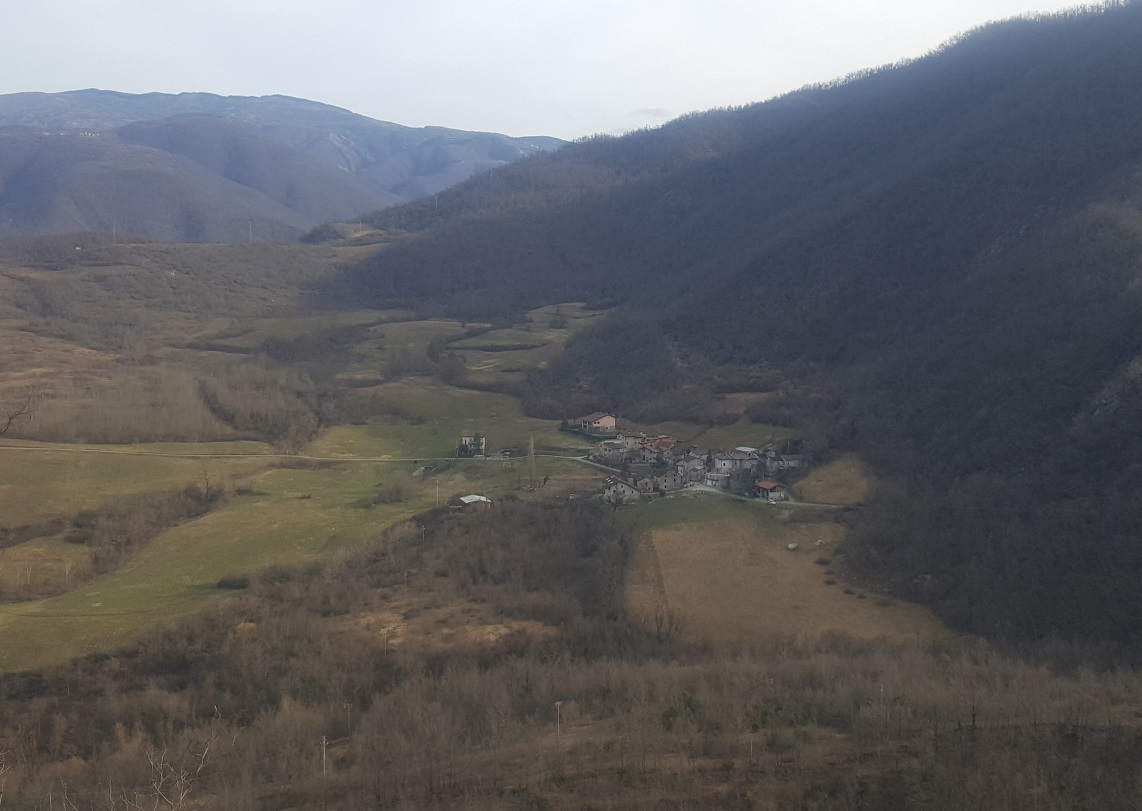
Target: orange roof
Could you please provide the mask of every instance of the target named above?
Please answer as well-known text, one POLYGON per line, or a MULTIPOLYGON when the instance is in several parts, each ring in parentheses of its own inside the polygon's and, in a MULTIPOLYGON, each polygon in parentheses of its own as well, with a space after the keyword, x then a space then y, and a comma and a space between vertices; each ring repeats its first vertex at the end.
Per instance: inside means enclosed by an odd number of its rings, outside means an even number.
POLYGON ((781 485, 775 482, 767 480, 759 480, 756 485, 761 489, 768 490, 772 490, 777 488, 781 485))

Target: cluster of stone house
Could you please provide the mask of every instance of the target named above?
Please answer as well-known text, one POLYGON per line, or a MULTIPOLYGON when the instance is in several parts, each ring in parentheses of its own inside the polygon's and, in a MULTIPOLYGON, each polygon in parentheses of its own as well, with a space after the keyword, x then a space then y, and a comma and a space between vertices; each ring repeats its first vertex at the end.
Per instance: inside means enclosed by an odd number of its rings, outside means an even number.
POLYGON ((619 432, 614 439, 602 441, 591 455, 593 461, 624 470, 633 464, 651 464, 653 472, 638 476, 619 474, 606 479, 603 489, 604 499, 615 504, 632 502, 647 494, 675 490, 689 485, 698 484, 722 490, 750 493, 771 500, 780 500, 786 498, 783 486, 765 477, 776 476, 786 471, 809 466, 811 459, 805 454, 784 454, 771 447, 761 449, 743 446, 724 452, 695 453, 692 448, 684 448, 672 437, 619 432))

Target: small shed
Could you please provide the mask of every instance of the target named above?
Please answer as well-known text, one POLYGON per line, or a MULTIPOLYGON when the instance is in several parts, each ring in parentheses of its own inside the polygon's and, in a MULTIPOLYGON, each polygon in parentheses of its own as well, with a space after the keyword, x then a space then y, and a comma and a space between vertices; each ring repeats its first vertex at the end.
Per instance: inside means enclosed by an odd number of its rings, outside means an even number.
POLYGON ((768 480, 759 480, 756 484, 759 497, 771 501, 778 501, 786 499, 786 495, 783 489, 783 486, 778 483, 768 480))
POLYGON ((459 509, 491 509, 493 501, 486 497, 481 495, 471 494, 473 495, 460 496, 452 499, 448 502, 448 506, 459 509))
POLYGON ((706 471, 703 483, 707 486, 725 490, 730 490, 731 476, 729 473, 725 473, 706 471))

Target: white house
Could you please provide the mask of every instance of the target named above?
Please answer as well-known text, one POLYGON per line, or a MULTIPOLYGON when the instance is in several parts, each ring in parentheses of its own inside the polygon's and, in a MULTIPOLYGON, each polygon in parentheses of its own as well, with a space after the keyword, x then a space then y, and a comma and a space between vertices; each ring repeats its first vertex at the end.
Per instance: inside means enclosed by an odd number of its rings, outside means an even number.
POLYGON ((580 418, 577 422, 581 430, 587 433, 596 434, 601 434, 614 433, 617 429, 617 423, 615 415, 603 412, 595 412, 584 417, 580 418))
POLYGON ((462 432, 459 447, 461 453, 468 456, 484 455, 486 451, 486 437, 474 431, 466 430, 462 432))

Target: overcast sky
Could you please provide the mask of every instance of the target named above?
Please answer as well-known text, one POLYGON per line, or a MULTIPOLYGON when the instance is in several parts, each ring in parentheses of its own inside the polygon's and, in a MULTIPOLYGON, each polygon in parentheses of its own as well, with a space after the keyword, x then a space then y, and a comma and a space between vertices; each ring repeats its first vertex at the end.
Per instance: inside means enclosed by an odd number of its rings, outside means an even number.
POLYGON ((617 0, 249 0, 199 0, 177 3, 149 0, 4 0, 0 17, 0 93, 98 88, 134 93, 202 91, 228 95, 292 95, 342 107, 376 118, 412 126, 435 125, 520 135, 546 134, 568 139, 600 132, 617 133, 660 123, 690 111, 760 101, 807 84, 924 53, 958 33, 994 19, 1072 7, 1076 3, 1033 0, 617 0))

